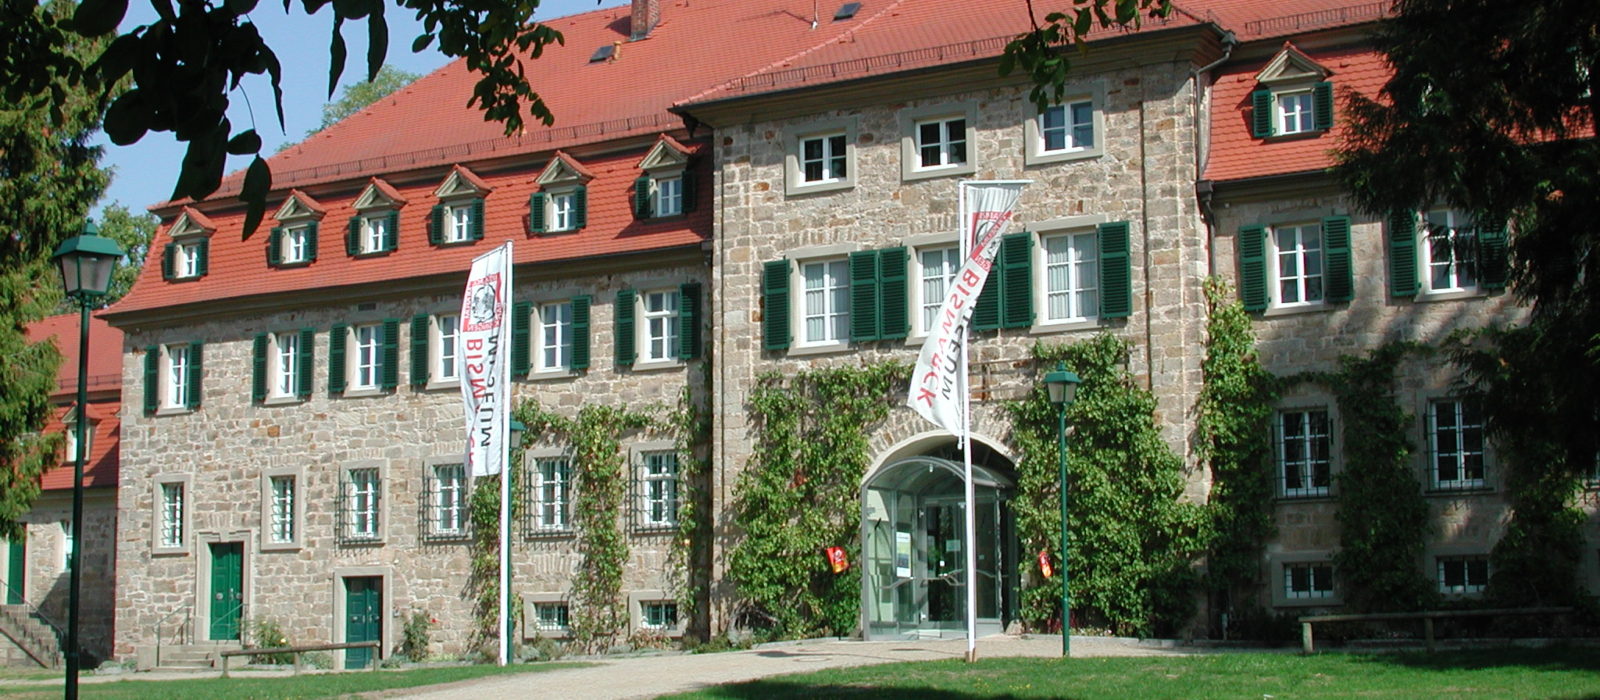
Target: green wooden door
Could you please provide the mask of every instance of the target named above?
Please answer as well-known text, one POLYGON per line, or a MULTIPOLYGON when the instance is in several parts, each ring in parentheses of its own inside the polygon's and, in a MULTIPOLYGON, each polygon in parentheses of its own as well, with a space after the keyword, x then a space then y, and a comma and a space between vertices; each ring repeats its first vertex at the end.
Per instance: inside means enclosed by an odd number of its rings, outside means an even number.
POLYGON ((212 559, 211 574, 210 640, 239 640, 242 615, 242 543, 219 543, 210 545, 212 559))
POLYGON ((6 605, 21 605, 24 601, 24 575, 26 554, 24 540, 8 541, 7 548, 5 576, 3 580, 4 585, 4 599, 6 605))
MULTIPOLYGON (((381 577, 350 577, 345 579, 346 587, 346 642, 380 641, 382 621, 381 577)), ((370 648, 346 650, 345 669, 360 669, 368 667, 372 663, 374 650, 370 648)))

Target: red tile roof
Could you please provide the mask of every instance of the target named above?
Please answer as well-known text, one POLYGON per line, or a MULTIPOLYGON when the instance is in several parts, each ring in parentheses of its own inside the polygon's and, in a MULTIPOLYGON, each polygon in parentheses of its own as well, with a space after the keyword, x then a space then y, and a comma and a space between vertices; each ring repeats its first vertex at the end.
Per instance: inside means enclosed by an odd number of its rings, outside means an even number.
POLYGON ((1213 88, 1211 107, 1212 128, 1210 152, 1203 178, 1221 182, 1321 170, 1333 165, 1331 153, 1338 145, 1346 130, 1338 108, 1343 108, 1346 96, 1353 91, 1374 99, 1392 73, 1382 55, 1371 48, 1348 48, 1304 52, 1332 73, 1327 79, 1335 86, 1336 122, 1333 129, 1313 136, 1293 136, 1262 139, 1253 136, 1250 123, 1252 112, 1250 94, 1259 87, 1255 77, 1270 59, 1230 65, 1223 68, 1213 88))
MULTIPOLYGON (((120 434, 120 403, 123 333, 97 317, 90 316, 88 379, 85 386, 91 393, 88 415, 95 432, 89 442, 91 451, 85 470, 85 486, 116 486, 118 479, 118 442, 120 434)), ((53 341, 64 357, 57 373, 57 388, 51 396, 58 405, 44 429, 45 433, 60 432, 76 398, 78 365, 79 314, 65 314, 45 318, 28 326, 26 336, 30 342, 53 341)), ((42 476, 42 487, 47 490, 71 489, 73 476, 72 455, 65 455, 59 465, 42 476)))

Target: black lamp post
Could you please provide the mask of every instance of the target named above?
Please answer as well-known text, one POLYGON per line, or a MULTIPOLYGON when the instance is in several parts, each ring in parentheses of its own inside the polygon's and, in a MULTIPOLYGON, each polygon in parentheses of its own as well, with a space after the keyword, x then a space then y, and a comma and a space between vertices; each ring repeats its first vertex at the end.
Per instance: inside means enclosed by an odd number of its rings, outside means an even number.
POLYGON ((80 600, 83 493, 83 474, 87 456, 85 432, 88 421, 87 394, 89 311, 94 302, 107 293, 115 264, 125 253, 114 241, 100 236, 94 222, 87 221, 82 234, 62 242, 51 258, 58 267, 66 295, 76 301, 80 309, 80 328, 77 381, 77 419, 75 427, 76 447, 72 511, 72 545, 68 553, 69 581, 69 617, 65 655, 66 663, 65 698, 75 700, 78 696, 78 679, 81 663, 79 638, 80 622, 80 600))
POLYGON ((1067 409, 1075 399, 1076 391, 1081 380, 1077 374, 1067 370, 1064 363, 1058 362, 1057 370, 1046 373, 1044 380, 1051 403, 1058 407, 1058 440, 1060 504, 1060 535, 1061 557, 1060 576, 1062 580, 1061 604, 1062 614, 1062 653, 1064 657, 1070 656, 1070 604, 1068 566, 1069 531, 1068 520, 1068 479, 1066 417, 1067 409))
POLYGON ((514 418, 510 421, 508 451, 504 466, 507 478, 503 481, 501 523, 499 536, 501 544, 501 588, 500 592, 502 624, 498 665, 505 666, 512 660, 515 649, 512 638, 512 607, 510 603, 511 575, 510 522, 512 516, 510 504, 512 503, 510 491, 511 485, 512 457, 521 453, 522 437, 527 428, 521 421, 514 418))

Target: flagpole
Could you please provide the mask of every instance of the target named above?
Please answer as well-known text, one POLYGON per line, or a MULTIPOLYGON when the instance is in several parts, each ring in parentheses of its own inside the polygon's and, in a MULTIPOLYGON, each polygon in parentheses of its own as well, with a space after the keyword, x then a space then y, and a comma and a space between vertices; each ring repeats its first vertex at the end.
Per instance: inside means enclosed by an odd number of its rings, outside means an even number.
MULTIPOLYGON (((976 538, 974 492, 970 446, 971 424, 971 410, 969 376, 969 349, 970 329, 963 329, 962 336, 959 377, 962 399, 962 413, 960 441, 964 464, 964 531, 965 541, 967 654, 967 662, 976 662, 976 538)), ((961 180, 958 184, 958 210, 960 217, 961 243, 960 250, 963 263, 973 252, 973 228, 969 220, 966 182, 961 180)))
MULTIPOLYGON (((498 666, 508 665, 511 646, 509 615, 510 571, 510 475, 511 467, 510 452, 518 446, 507 444, 500 475, 499 560, 499 592, 498 596, 499 644, 498 666)), ((513 244, 508 240, 504 245, 502 299, 504 313, 510 313, 512 293, 513 244)), ((499 386, 504 388, 502 399, 509 409, 511 383, 510 362, 503 358, 498 364, 500 369, 499 386)), ((510 410, 501 410, 500 434, 510 441, 510 410)), ((509 316, 504 314, 501 325, 501 340, 508 339, 509 316)), ((509 348, 509 344, 501 343, 502 350, 509 348)))

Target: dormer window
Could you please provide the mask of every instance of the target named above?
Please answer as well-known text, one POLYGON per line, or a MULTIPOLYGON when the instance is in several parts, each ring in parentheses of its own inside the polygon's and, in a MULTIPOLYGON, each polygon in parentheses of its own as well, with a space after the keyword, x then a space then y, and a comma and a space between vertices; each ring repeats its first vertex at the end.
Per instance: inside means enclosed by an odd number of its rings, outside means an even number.
POLYGON ((587 224, 587 184, 594 175, 568 154, 559 151, 536 180, 539 189, 530 195, 528 226, 530 233, 553 233, 577 231, 587 224))
POLYGON ((306 265, 316 260, 319 222, 324 212, 322 206, 300 191, 293 191, 274 217, 280 224, 271 229, 267 249, 268 264, 274 267, 292 267, 306 265))
POLYGON ((443 245, 467 243, 483 239, 484 229, 484 197, 489 191, 487 184, 463 167, 456 165, 434 194, 441 201, 432 208, 429 230, 429 242, 434 245, 443 245))
POLYGON ((673 138, 664 135, 641 162, 640 167, 645 173, 635 181, 634 206, 636 218, 644 219, 677 216, 693 210, 695 199, 693 173, 689 169, 690 153, 687 148, 673 138))
POLYGON ((1327 80, 1329 72, 1290 44, 1285 44, 1284 49, 1256 76, 1261 87, 1251 94, 1253 115, 1251 119, 1253 135, 1258 139, 1316 133, 1330 129, 1334 122, 1334 101, 1332 83, 1327 80))
POLYGON ((208 270, 209 237, 215 230, 215 225, 193 208, 186 207, 167 232, 171 240, 164 249, 162 263, 163 278, 168 281, 180 281, 195 280, 205 276, 208 270))
POLYGON ((397 249, 399 230, 399 209, 406 202, 394 188, 378 178, 374 178, 356 201, 354 207, 358 213, 349 219, 346 240, 347 253, 352 256, 362 256, 386 254, 397 249))

